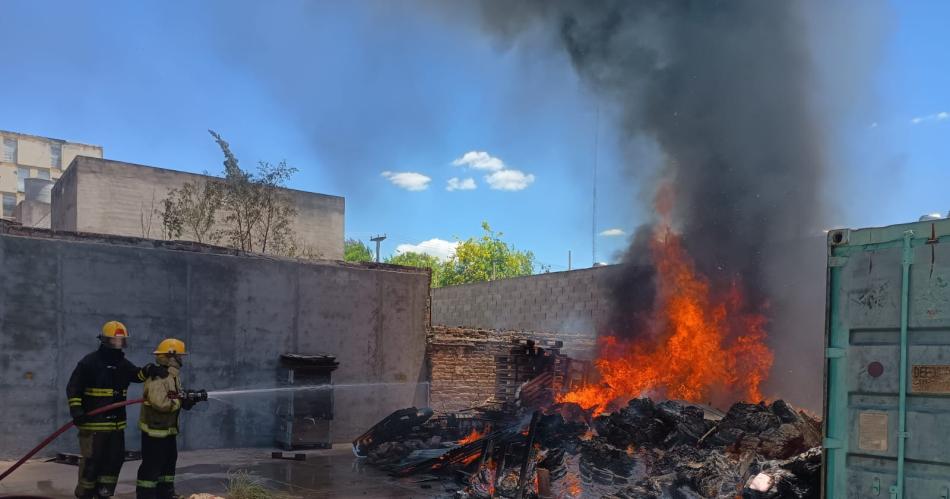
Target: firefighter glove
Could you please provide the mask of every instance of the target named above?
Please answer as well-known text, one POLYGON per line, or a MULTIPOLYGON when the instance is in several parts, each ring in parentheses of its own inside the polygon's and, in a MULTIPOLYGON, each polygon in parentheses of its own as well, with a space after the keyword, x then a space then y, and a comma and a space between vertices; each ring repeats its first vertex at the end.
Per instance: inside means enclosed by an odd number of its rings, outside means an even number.
POLYGON ((164 379, 169 375, 167 367, 159 365, 149 363, 142 368, 143 374, 148 378, 155 378, 155 377, 164 379))

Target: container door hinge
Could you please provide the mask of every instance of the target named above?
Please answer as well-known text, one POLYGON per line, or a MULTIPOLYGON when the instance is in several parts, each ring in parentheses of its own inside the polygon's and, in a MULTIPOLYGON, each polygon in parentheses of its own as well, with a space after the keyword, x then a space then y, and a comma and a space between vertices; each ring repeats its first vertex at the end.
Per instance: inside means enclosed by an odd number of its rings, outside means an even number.
POLYGON ((900 438, 902 438, 906 439, 910 437, 910 432, 903 431, 905 432, 897 432, 897 436, 900 438))
POLYGON ((891 486, 889 489, 891 499, 898 499, 898 494, 899 490, 897 486, 891 486))
POLYGON ((842 443, 839 439, 831 438, 825 438, 823 441, 823 447, 826 449, 838 449, 842 447, 842 443))
POLYGON ((871 486, 870 491, 873 495, 878 496, 880 495, 881 489, 881 485, 879 477, 874 477, 871 486))
POLYGON ((827 347, 825 354, 826 358, 841 358, 845 356, 846 351, 844 348, 836 347, 827 347))
POLYGON ((847 264, 848 258, 847 256, 833 256, 828 258, 828 267, 841 267, 847 264))
POLYGON ((902 255, 901 263, 910 265, 914 263, 914 254, 912 249, 912 245, 911 241, 914 235, 914 232, 910 230, 904 232, 904 249, 902 255))
POLYGON ((950 487, 943 487, 942 490, 940 498, 941 499, 950 499, 950 487))

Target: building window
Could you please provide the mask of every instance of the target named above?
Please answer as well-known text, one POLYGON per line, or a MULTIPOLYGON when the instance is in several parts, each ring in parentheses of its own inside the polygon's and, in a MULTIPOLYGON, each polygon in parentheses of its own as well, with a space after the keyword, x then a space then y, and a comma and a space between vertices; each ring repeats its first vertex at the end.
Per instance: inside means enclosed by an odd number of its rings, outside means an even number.
POLYGON ((50 166, 54 168, 62 168, 61 162, 62 162, 62 144, 50 144, 50 166))
POLYGON ((25 192, 25 179, 30 177, 30 172, 29 168, 21 167, 17 167, 17 188, 19 192, 25 192))
POLYGON ((17 163, 17 140, 9 138, 3 138, 2 158, 0 160, 13 163, 17 163))
POLYGON ((37 175, 36 177, 41 179, 50 180, 50 170, 46 169, 37 169, 37 175))
POLYGON ((2 216, 11 218, 14 216, 14 212, 16 205, 16 195, 11 193, 2 193, 2 216))

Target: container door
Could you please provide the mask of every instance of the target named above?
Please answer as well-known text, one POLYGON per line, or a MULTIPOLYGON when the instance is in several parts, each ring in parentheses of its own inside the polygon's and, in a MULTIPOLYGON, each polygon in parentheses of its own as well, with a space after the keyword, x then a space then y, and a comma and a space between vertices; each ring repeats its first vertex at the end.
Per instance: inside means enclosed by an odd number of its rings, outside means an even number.
MULTIPOLYGON (((931 223, 911 224, 899 231, 893 228, 854 231, 838 245, 830 239, 828 287, 826 426, 825 496, 831 498, 888 498, 931 499, 950 498, 950 238, 941 241, 931 223), (901 236, 907 229, 914 229, 906 243, 901 236), (902 351, 907 353, 902 378, 902 351), (901 384, 906 394, 901 402, 901 384), (899 432, 903 418, 905 431, 899 432)), ((937 222, 947 233, 948 221, 937 222)))

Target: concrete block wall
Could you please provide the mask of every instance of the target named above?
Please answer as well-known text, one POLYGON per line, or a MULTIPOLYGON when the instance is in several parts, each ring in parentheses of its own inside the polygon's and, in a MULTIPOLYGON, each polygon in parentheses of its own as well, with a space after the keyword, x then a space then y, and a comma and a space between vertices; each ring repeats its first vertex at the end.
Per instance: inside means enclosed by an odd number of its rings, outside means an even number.
POLYGON ((595 336, 598 328, 608 321, 610 310, 608 280, 614 270, 612 266, 551 273, 432 289, 432 324, 503 330, 517 330, 552 333, 565 343, 565 353, 572 356, 579 353, 576 344, 586 342, 595 336))
MULTIPOLYGON (((341 366, 333 373, 335 414, 331 429, 334 442, 348 442, 397 408, 427 405, 427 372, 425 360, 428 290, 428 272, 386 265, 315 262, 238 255, 234 251, 197 245, 117 237, 93 236, 27 229, 0 222, 0 400, 0 419, 7 425, 0 435, 0 458, 18 457, 69 419, 64 385, 79 358, 96 349, 98 329, 107 320, 122 320, 131 330, 127 357, 138 366, 154 359, 150 353, 161 339, 171 336, 184 340, 190 352, 182 376, 185 387, 224 390, 275 386, 279 353, 285 352, 328 352, 336 355, 341 366)), ((181 444, 184 449, 273 445, 277 396, 271 392, 249 396, 222 396, 183 415, 181 444)), ((76 451, 75 435, 62 436, 48 451, 76 451)), ((138 449, 138 430, 126 431, 128 448, 138 449)), ((130 386, 130 399, 141 395, 141 385, 130 386)), ((129 411, 129 420, 137 422, 138 408, 129 411)))
MULTIPOLYGON (((592 339, 598 329, 610 321, 611 305, 608 289, 611 279, 617 277, 618 266, 605 266, 588 269, 544 274, 479 283, 432 289, 432 324, 475 328, 547 332, 565 343, 562 352, 574 358, 589 360, 595 357, 592 339)), ((768 398, 781 398, 816 412, 821 410, 822 394, 826 244, 824 238, 810 237, 762 245, 762 251, 769 256, 766 272, 768 276, 768 344, 776 354, 770 377, 762 388, 768 398)))

